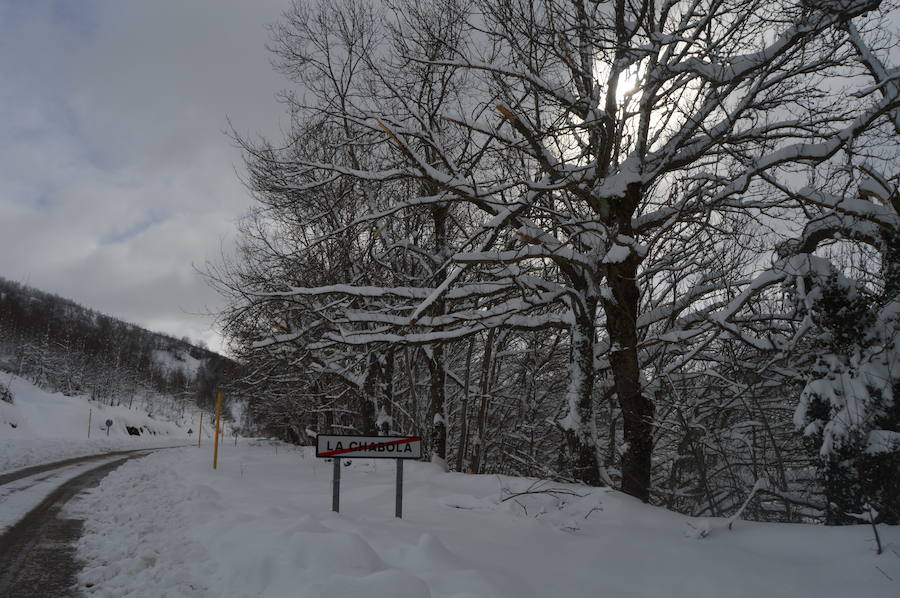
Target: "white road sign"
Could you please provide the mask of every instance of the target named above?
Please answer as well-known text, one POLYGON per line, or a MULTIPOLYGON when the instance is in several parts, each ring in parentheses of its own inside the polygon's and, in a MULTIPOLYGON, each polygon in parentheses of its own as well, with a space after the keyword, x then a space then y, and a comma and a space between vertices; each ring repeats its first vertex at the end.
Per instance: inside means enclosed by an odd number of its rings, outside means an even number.
POLYGON ((336 435, 318 435, 316 446, 316 456, 320 458, 340 457, 345 458, 377 458, 400 459, 420 459, 422 455, 422 437, 368 436, 336 435))

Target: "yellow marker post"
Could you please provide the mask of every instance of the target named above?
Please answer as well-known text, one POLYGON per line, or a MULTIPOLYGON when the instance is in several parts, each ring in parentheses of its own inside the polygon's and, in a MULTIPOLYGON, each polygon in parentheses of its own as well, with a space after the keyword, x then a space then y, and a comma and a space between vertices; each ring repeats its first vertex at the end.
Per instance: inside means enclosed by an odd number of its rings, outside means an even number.
POLYGON ((198 449, 201 445, 202 433, 202 425, 203 413, 201 410, 200 415, 200 422, 198 430, 198 449))
POLYGON ((215 433, 214 454, 213 467, 214 471, 217 467, 217 461, 219 437, 219 426, 221 414, 222 397, 222 393, 218 391, 216 410, 215 433))
POLYGON ((92 409, 93 408, 89 409, 89 417, 87 435, 88 440, 90 437, 91 427, 92 413, 92 409))

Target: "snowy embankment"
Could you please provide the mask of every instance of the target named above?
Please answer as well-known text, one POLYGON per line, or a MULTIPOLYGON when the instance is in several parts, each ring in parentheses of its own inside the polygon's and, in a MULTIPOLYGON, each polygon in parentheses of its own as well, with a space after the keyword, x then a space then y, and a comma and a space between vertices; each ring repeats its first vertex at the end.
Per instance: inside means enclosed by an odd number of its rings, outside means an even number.
MULTIPOLYGON (((145 411, 131 410, 123 406, 112 407, 83 397, 70 397, 57 393, 49 393, 18 377, 2 374, 2 383, 9 388, 13 398, 13 403, 0 401, 0 473, 28 466, 67 458, 112 451, 185 444, 196 438, 197 427, 192 421, 197 415, 188 412, 182 421, 174 422, 154 418, 145 411), (106 428, 107 419, 113 422, 108 432, 106 428), (141 434, 133 435, 128 432, 129 427, 141 434), (90 439, 87 433, 90 421, 90 439)), ((212 429, 205 426, 205 435, 212 429)))
POLYGON ((407 462, 403 521, 393 518, 394 468, 393 461, 355 461, 343 470, 341 514, 331 513, 331 465, 302 450, 240 440, 239 447, 227 442, 220 450, 218 471, 211 471, 211 447, 171 450, 127 463, 69 508, 69 515, 86 519, 77 554, 87 563, 78 581, 88 597, 228 597, 267 596, 400 598, 579 597, 725 598, 730 597, 883 597, 897 594, 900 580, 900 529, 881 528, 886 553, 876 557, 871 529, 864 526, 834 528, 741 522, 728 531, 723 520, 695 520, 642 504, 618 492, 515 478, 445 473, 427 463, 407 462))

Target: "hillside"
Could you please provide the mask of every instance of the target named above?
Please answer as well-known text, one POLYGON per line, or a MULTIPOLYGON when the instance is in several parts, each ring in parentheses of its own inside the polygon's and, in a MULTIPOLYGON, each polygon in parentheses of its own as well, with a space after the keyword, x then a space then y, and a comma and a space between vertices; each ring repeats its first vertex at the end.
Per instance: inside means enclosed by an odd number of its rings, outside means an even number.
MULTIPOLYGON (((184 405, 161 394, 141 401, 131 409, 124 405, 116 406, 105 405, 81 396, 68 396, 43 390, 27 380, 10 374, 0 376, 0 383, 7 392, 5 400, 0 401, 0 474, 24 467, 80 456, 112 451, 161 446, 173 446, 195 443, 200 429, 200 412, 198 408, 184 409, 184 405)), ((202 424, 204 438, 210 438, 212 434, 212 418, 206 416, 202 424)))
POLYGON ((48 391, 70 396, 85 396, 104 405, 137 408, 152 412, 156 403, 179 402, 184 410, 193 405, 207 409, 211 406, 213 391, 236 373, 237 364, 228 358, 190 342, 147 330, 79 305, 73 301, 20 284, 0 278, 0 370, 23 378, 48 391))

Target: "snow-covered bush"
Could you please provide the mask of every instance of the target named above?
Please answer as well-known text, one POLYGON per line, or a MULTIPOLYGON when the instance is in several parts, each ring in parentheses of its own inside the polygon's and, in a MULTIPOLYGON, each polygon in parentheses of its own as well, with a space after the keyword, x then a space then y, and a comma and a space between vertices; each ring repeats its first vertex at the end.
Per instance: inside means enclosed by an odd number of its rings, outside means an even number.
POLYGON ((12 392, 9 388, 8 384, 0 383, 0 400, 9 403, 14 403, 14 396, 12 392))

